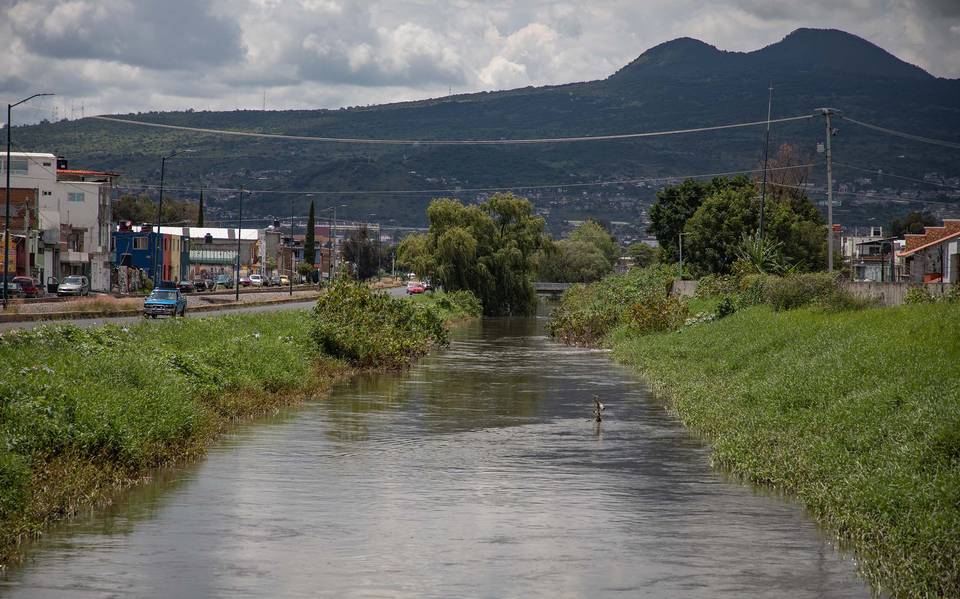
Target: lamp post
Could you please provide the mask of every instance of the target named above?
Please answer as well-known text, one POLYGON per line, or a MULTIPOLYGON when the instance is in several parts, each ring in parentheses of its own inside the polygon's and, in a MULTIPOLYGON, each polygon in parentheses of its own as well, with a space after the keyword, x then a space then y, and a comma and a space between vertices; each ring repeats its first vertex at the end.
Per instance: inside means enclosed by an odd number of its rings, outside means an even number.
POLYGON ((3 256, 3 289, 2 296, 3 310, 6 310, 8 303, 8 289, 9 285, 8 276, 9 246, 10 197, 11 191, 10 174, 11 162, 11 140, 12 108, 24 103, 34 98, 42 96, 51 96, 55 94, 51 93, 38 93, 12 104, 8 104, 7 108, 6 141, 6 151, 5 168, 6 174, 5 197, 5 216, 3 242, 4 243, 3 256))
POLYGON ((237 237, 236 275, 235 278, 235 301, 239 303, 240 275, 240 266, 241 260, 240 256, 241 252, 242 214, 242 205, 244 189, 241 185, 239 192, 239 201, 237 237))
POLYGON ((329 210, 333 210, 333 216, 331 233, 330 248, 329 279, 332 282, 335 269, 336 245, 336 209, 339 207, 346 207, 348 204, 341 204, 326 208, 320 211, 321 214, 329 210))
POLYGON ((161 228, 162 210, 163 194, 165 170, 165 161, 185 152, 189 152, 193 150, 177 150, 161 158, 161 172, 159 192, 159 196, 156 231, 156 243, 154 248, 153 265, 152 273, 154 280, 154 287, 158 288, 163 275, 158 277, 157 269, 158 265, 158 261, 159 247, 162 242, 161 228))

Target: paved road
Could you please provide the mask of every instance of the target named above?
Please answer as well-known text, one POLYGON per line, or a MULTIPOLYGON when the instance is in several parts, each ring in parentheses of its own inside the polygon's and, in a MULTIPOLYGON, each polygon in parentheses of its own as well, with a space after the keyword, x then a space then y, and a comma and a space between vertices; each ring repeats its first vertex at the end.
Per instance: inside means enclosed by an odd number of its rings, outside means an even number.
MULTIPOLYGON (((106 324, 133 324, 141 322, 157 322, 161 320, 145 319, 141 316, 112 318, 106 317, 92 318, 80 318, 72 320, 13 322, 0 323, 0 332, 15 329, 31 329, 44 324, 70 324, 80 327, 88 327, 106 324)), ((187 317, 207 317, 225 314, 302 309, 310 308, 314 305, 315 299, 298 302, 272 304, 239 308, 225 308, 221 310, 198 312, 187 311, 187 317)), ((399 287, 387 290, 391 296, 400 297, 405 296, 405 288, 399 287)))

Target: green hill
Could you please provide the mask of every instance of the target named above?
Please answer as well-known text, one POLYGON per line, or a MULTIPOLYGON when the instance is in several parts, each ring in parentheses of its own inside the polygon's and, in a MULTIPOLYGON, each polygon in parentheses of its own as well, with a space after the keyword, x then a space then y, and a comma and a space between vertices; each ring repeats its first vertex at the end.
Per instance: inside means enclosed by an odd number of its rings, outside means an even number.
MULTIPOLYGON (((930 137, 960 141, 960 80, 937 78, 862 39, 840 31, 800 29, 779 42, 752 52, 727 52, 686 37, 656 46, 606 79, 565 85, 459 95, 423 101, 334 110, 137 113, 124 118, 187 126, 323 136, 434 139, 546 137, 663 130, 765 119, 769 83, 774 85, 774 117, 808 114, 821 105, 838 108, 854 118, 930 137)), ((351 191, 362 190, 423 190, 585 182, 701 173, 756 168, 762 156, 763 127, 644 139, 531 146, 372 146, 252 139, 152 129, 87 119, 18 127, 14 132, 17 149, 54 152, 69 158, 72 164, 121 171, 125 185, 158 183, 161 152, 192 147, 197 153, 170 162, 166 179, 173 188, 204 185, 269 190, 351 191)), ((929 172, 960 176, 960 152, 882 135, 841 121, 835 143, 836 161, 920 178, 929 172)), ((589 216, 636 222, 654 197, 652 187, 608 186, 529 192, 539 206, 549 209, 548 221, 555 229, 563 219, 589 216)), ((315 195, 318 208, 346 203, 340 214, 408 225, 422 224, 425 204, 434 193, 402 195, 315 195)), ((822 161, 814 147, 824 134, 822 120, 775 124, 771 144, 797 143, 808 159, 822 161)), ((256 194, 244 211, 260 216, 306 212, 304 196, 256 194)), ((852 205, 847 200, 836 216, 851 225, 905 211, 905 204, 852 205)), ((210 207, 228 218, 235 203, 227 193, 211 194, 210 207)), ((838 182, 851 181, 864 173, 837 168, 838 182)), ((913 183, 886 179, 881 186, 908 187, 913 183)), ((814 183, 824 179, 822 167, 811 173, 814 183)), ((195 198, 196 192, 174 190, 172 194, 195 198)))

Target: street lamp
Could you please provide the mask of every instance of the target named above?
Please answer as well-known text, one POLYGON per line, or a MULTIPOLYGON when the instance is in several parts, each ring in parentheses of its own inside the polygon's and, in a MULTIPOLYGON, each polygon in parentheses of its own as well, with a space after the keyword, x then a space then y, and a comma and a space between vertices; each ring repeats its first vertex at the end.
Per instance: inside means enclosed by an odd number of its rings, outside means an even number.
POLYGON ((330 248, 331 252, 330 256, 329 275, 329 280, 332 281, 335 270, 336 246, 336 209, 340 207, 347 207, 347 204, 341 204, 325 208, 319 212, 322 213, 331 210, 333 211, 332 229, 331 233, 330 248))
POLYGON ((239 204, 238 217, 237 240, 236 272, 235 281, 235 301, 239 303, 240 278, 241 250, 242 222, 242 205, 244 189, 242 185, 239 190, 239 204))
POLYGON ((162 277, 158 277, 157 271, 158 263, 158 253, 159 247, 162 242, 162 237, 160 229, 161 225, 163 195, 165 168, 165 161, 174 157, 182 153, 192 152, 194 150, 177 150, 161 158, 161 172, 159 192, 159 199, 157 216, 156 235, 156 243, 154 248, 153 265, 154 288, 159 288, 160 281, 162 277))
POLYGON ((3 289, 2 296, 3 310, 6 310, 8 302, 8 289, 9 285, 8 278, 9 244, 10 197, 11 191, 10 175, 11 161, 11 142, 12 108, 24 103, 34 98, 42 96, 50 96, 55 95, 52 93, 38 93, 12 104, 8 103, 7 110, 7 121, 6 130, 7 136, 6 151, 7 149, 5 166, 6 172, 5 201, 5 217, 3 243, 4 243, 3 258, 3 289))

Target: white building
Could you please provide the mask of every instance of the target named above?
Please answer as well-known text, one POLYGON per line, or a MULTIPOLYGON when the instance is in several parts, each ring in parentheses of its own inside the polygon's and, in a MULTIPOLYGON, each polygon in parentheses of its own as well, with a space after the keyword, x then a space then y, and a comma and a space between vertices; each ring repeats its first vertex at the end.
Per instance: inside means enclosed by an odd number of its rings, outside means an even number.
MULTIPOLYGON (((32 209, 33 216, 22 232, 26 239, 26 249, 32 256, 29 275, 34 276, 44 283, 51 277, 59 279, 71 274, 88 275, 93 290, 109 291, 111 262, 110 244, 111 194, 114 182, 119 175, 106 172, 68 169, 66 162, 49 153, 35 153, 13 152, 10 156, 10 190, 32 190, 37 203, 32 209)), ((5 185, 6 152, 0 154, 0 181, 5 185)))

